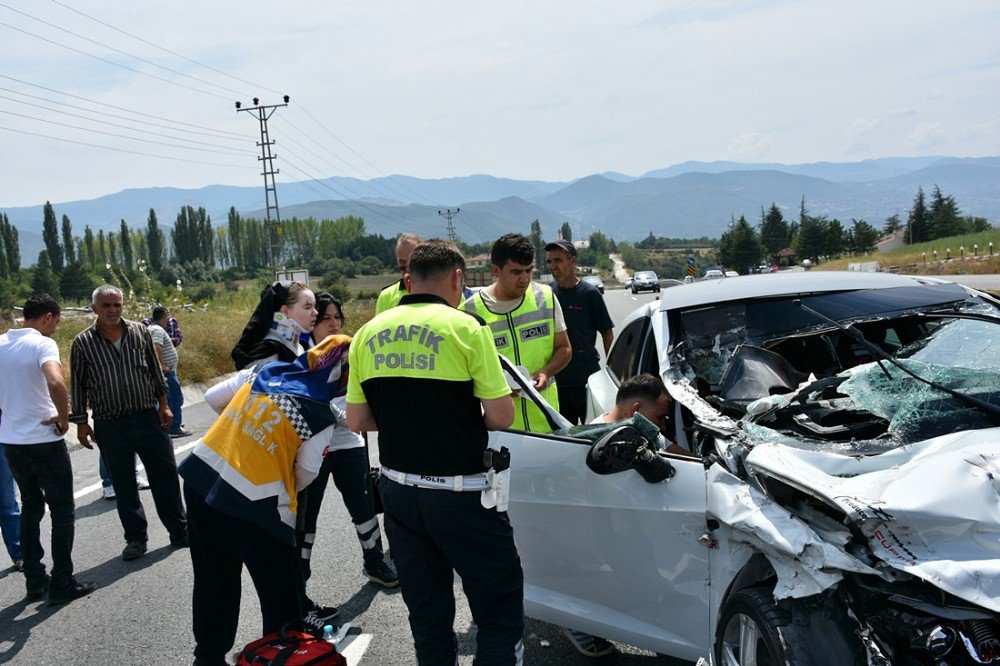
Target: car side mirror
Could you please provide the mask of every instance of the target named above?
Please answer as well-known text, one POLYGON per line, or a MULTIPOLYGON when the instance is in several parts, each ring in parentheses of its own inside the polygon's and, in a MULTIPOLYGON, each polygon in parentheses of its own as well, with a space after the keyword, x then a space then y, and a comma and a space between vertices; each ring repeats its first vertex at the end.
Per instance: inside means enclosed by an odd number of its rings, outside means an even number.
POLYGON ((612 430, 597 440, 588 451, 586 465, 594 472, 601 475, 613 474, 633 469, 639 473, 647 483, 658 483, 672 478, 676 471, 668 460, 657 455, 650 442, 632 426, 622 426, 612 430))

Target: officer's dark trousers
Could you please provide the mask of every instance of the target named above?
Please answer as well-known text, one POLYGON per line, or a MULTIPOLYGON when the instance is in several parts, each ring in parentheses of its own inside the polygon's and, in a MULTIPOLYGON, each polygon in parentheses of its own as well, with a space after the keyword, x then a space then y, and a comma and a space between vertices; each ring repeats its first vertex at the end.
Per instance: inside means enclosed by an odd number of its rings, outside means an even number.
POLYGON ((184 494, 188 509, 190 548, 194 577, 194 589, 192 602, 195 657, 208 663, 221 660, 232 649, 237 631, 241 593, 242 567, 246 565, 258 594, 263 620, 262 635, 278 630, 287 622, 301 618, 304 586, 296 548, 254 524, 218 511, 207 504, 201 494, 185 483, 184 494))
POLYGON ((147 522, 137 487, 135 461, 136 454, 144 465, 158 516, 172 538, 181 538, 187 527, 173 447, 167 432, 159 426, 156 409, 149 409, 136 414, 115 419, 95 420, 94 429, 96 440, 116 494, 118 514, 123 527, 126 541, 147 541, 147 522))
POLYGON ((454 631, 455 603, 453 591, 454 571, 459 574, 478 630, 475 663, 479 666, 520 663, 523 656, 523 574, 507 514, 482 508, 479 492, 456 492, 403 486, 383 477, 378 483, 385 510, 385 530, 400 579, 403 597, 407 607, 419 665, 453 665, 456 660, 456 644, 454 631))
POLYGON ((565 386, 561 383, 557 383, 557 389, 560 414, 570 421, 572 425, 586 424, 587 404, 587 386, 565 386))

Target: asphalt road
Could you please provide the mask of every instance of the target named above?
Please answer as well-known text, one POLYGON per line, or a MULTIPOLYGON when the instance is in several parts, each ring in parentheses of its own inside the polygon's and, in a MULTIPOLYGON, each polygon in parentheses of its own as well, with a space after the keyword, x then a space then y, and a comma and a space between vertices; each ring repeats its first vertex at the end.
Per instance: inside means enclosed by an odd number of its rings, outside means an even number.
MULTIPOLYGON (((63 664, 69 661, 91 664, 190 664, 192 644, 190 625, 192 577, 188 550, 171 550, 148 491, 141 492, 149 523, 149 553, 138 561, 124 562, 119 558, 124 542, 114 502, 101 499, 96 452, 76 447, 70 452, 75 476, 77 515, 74 560, 77 578, 95 581, 100 587, 88 597, 57 608, 24 601, 24 576, 9 569, 0 571, 0 664, 63 664)), ((408 664, 415 663, 405 607, 398 590, 387 591, 369 583, 362 574, 360 550, 349 517, 332 482, 320 516, 309 594, 320 603, 340 606, 342 618, 354 626, 343 650, 351 664, 408 664)), ((587 663, 591 661, 577 654, 555 626, 528 619, 525 632, 525 659, 530 663, 561 664, 587 663)), ((236 647, 260 637, 260 612, 250 579, 245 574, 243 602, 236 647)), ((456 584, 457 610, 456 622, 461 664, 472 664, 475 630, 461 587, 456 584)), ((605 294, 613 320, 619 322, 640 303, 653 300, 654 294, 634 296, 620 289, 605 294)), ((621 653, 605 662, 632 665, 670 664, 676 666, 687 663, 620 645, 621 653)), ((184 422, 196 434, 205 433, 215 416, 203 402, 184 409, 184 422)), ((179 461, 193 446, 193 438, 174 440, 179 461)), ((48 544, 48 519, 43 520, 43 546, 48 544)))

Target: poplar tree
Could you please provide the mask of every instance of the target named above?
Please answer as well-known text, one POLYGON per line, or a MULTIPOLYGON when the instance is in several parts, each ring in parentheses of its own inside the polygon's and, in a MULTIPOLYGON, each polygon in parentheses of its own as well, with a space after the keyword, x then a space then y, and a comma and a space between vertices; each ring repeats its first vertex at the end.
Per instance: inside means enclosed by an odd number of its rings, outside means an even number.
POLYGON ((57 218, 51 203, 47 201, 43 208, 43 240, 46 247, 46 257, 48 261, 48 265, 54 274, 61 272, 63 265, 63 251, 59 241, 59 230, 57 218))
POLYGON ((147 225, 146 243, 148 253, 149 265, 156 273, 163 267, 165 238, 163 232, 159 229, 156 214, 154 209, 150 207, 147 225))
POLYGON ((4 254, 6 259, 9 274, 14 275, 20 270, 21 260, 19 242, 19 233, 16 227, 11 224, 6 214, 0 215, 0 232, 2 232, 4 243, 4 254))
POLYGON ((62 217, 62 231, 63 247, 65 254, 65 263, 68 265, 76 261, 76 253, 70 218, 65 213, 62 217))
POLYGON ((131 270, 134 265, 133 249, 131 239, 131 233, 124 219, 122 219, 120 227, 119 244, 122 255, 123 264, 127 269, 131 270))

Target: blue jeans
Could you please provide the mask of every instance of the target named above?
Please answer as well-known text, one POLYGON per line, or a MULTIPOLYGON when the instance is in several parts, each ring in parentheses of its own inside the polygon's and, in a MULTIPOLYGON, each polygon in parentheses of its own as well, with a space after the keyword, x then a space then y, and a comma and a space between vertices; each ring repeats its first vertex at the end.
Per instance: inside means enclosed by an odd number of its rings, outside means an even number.
POLYGON ((20 523, 21 511, 15 495, 15 482, 5 456, 0 453, 0 531, 7 550, 12 560, 22 559, 22 553, 20 537, 20 523))
POLYGON ((164 374, 167 384, 168 389, 167 396, 168 407, 173 414, 173 421, 169 433, 172 434, 180 434, 182 430, 181 426, 182 420, 182 406, 184 401, 183 396, 176 371, 172 371, 164 374))
MULTIPOLYGON (((112 487, 112 483, 110 475, 105 464, 102 454, 99 458, 99 474, 103 488, 107 488, 112 487)), ((136 477, 142 476, 138 467, 138 457, 136 457, 136 465, 135 473, 136 477)))

